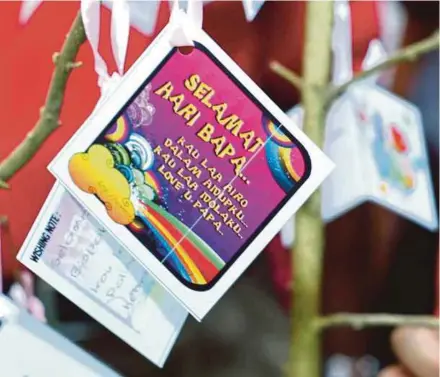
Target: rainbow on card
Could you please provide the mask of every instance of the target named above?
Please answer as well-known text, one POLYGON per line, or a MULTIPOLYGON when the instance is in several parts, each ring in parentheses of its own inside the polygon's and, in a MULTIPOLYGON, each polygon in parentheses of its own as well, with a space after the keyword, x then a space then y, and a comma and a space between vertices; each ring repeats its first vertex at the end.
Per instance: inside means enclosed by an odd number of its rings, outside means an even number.
POLYGON ((148 171, 144 173, 145 183, 149 185, 156 193, 156 194, 158 197, 162 197, 163 193, 163 192, 157 177, 156 176, 152 171, 148 171))
POLYGON ((263 128, 269 137, 265 145, 266 155, 268 166, 275 180, 282 189, 286 192, 292 190, 305 174, 305 168, 306 166, 304 157, 301 151, 296 145, 292 139, 282 131, 281 127, 266 117, 262 117, 263 128))
POLYGON ((149 201, 144 201, 138 211, 137 216, 149 230, 159 245, 156 249, 162 251, 162 263, 169 264, 175 272, 189 282, 199 285, 205 285, 214 279, 225 264, 223 260, 214 252, 214 250, 184 224, 175 217, 153 202, 149 201))
POLYGON ((293 141, 281 130, 280 125, 275 124, 273 121, 265 117, 263 117, 263 127, 267 135, 270 139, 272 141, 282 147, 289 148, 293 147, 294 145, 293 141))
POLYGON ((107 141, 121 143, 125 143, 128 139, 131 127, 129 118, 126 114, 122 114, 116 121, 112 127, 109 130, 104 137, 107 141))

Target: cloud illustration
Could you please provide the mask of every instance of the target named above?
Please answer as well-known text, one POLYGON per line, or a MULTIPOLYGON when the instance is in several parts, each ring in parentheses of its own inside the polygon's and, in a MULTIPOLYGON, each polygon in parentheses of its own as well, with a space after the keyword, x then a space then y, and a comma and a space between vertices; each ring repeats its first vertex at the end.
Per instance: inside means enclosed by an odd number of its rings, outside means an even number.
POLYGON ((75 184, 82 190, 91 194, 96 194, 104 204, 110 217, 117 223, 125 225, 129 224, 135 219, 135 208, 130 200, 131 192, 129 184, 123 175, 118 170, 114 168, 114 160, 109 150, 101 145, 92 145, 87 152, 74 154, 69 162, 68 168, 71 177, 75 184))

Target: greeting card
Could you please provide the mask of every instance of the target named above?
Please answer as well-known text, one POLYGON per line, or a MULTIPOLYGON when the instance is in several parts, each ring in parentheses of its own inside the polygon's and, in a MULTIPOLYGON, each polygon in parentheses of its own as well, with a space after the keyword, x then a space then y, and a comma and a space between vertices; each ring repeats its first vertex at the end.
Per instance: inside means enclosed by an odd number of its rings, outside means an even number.
POLYGON ((122 79, 115 93, 91 116, 50 165, 50 170, 79 202, 90 212, 124 249, 130 253, 200 321, 203 317, 241 274, 287 220, 319 185, 334 166, 324 155, 220 48, 210 37, 183 17, 187 33, 194 43, 192 51, 187 54, 171 44, 182 31, 173 23, 169 24, 122 79))

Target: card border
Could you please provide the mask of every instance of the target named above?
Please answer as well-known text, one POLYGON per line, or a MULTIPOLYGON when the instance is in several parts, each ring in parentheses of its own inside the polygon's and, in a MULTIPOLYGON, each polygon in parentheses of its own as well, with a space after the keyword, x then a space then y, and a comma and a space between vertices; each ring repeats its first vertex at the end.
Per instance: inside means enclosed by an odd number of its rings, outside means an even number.
MULTIPOLYGON (((291 198, 310 176, 312 169, 311 159, 307 151, 304 147, 284 126, 280 124, 281 131, 286 134, 301 152, 305 160, 305 173, 290 191, 286 193, 282 200, 278 204, 267 216, 263 222, 259 225, 236 252, 231 259, 227 261, 223 267, 209 283, 202 285, 193 283, 186 280, 179 275, 175 271, 168 269, 180 282, 189 288, 196 291, 206 291, 211 289, 241 255, 260 232, 273 218, 280 208, 291 198)), ((161 63, 142 83, 132 96, 126 102, 122 108, 118 111, 109 124, 104 127, 97 139, 102 138, 106 132, 126 110, 138 95, 144 90, 146 86, 171 58, 180 52, 174 46, 161 63)), ((229 78, 241 91, 245 93, 262 112, 265 117, 276 123, 277 119, 270 114, 265 114, 265 107, 232 75, 228 71, 221 62, 217 60, 215 56, 211 54, 209 50, 200 43, 196 42, 194 48, 207 55, 229 78)), ((92 146, 90 145, 82 152, 85 152, 92 146)), ((95 195, 98 200, 104 205, 104 203, 95 195)))
POLYGON ((288 219, 306 200, 332 170, 334 165, 317 146, 312 143, 299 128, 294 126, 291 120, 269 98, 207 34, 198 28, 192 31, 193 40, 204 45, 223 65, 260 103, 264 103, 264 108, 306 149, 314 166, 309 178, 273 217, 266 226, 252 241, 235 262, 209 291, 195 291, 185 286, 151 254, 145 252, 145 248, 124 226, 114 223, 109 219, 103 206, 96 198, 80 190, 72 181, 68 173, 68 161, 74 153, 83 152, 102 131, 102 124, 109 124, 115 113, 113 109, 120 109, 139 87, 140 83, 154 71, 173 47, 169 43, 173 30, 173 25, 168 24, 127 73, 117 87, 119 94, 110 96, 83 125, 49 165, 49 170, 84 207, 91 212, 106 229, 163 285, 179 300, 196 319, 200 321, 218 300, 244 271, 279 230, 288 219))

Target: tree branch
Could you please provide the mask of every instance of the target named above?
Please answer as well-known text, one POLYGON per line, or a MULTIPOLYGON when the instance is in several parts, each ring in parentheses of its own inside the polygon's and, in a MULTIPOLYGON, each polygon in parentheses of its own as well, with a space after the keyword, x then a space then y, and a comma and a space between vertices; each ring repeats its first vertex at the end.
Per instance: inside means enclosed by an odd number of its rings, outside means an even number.
POLYGON ((404 325, 407 326, 417 326, 438 328, 440 323, 438 318, 434 316, 412 315, 379 314, 364 314, 342 313, 325 316, 317 319, 316 324, 319 329, 322 329, 330 327, 351 327, 357 330, 360 330, 367 327, 384 327, 391 326, 391 327, 404 325))
POLYGON ((76 57, 80 47, 86 39, 83 25, 80 14, 78 14, 71 27, 60 53, 54 55, 54 62, 55 68, 52 77, 45 103, 40 112, 40 117, 33 129, 28 133, 26 137, 0 164, 0 188, 8 188, 7 181, 29 161, 35 154, 43 143, 49 136, 59 125, 59 118, 63 102, 66 85, 72 70, 78 66, 80 62, 75 62, 76 57))
POLYGON ((272 61, 269 66, 271 70, 286 80, 290 83, 297 89, 300 91, 302 91, 304 83, 301 77, 293 71, 289 69, 277 61, 272 61))
MULTIPOLYGON (((321 218, 320 191, 316 190, 296 214, 296 233, 295 245, 292 249, 292 267, 295 286, 292 293, 291 332, 289 364, 286 377, 317 377, 321 375, 321 353, 320 334, 315 325, 315 320, 320 316, 320 310, 324 248, 324 226, 321 218)), ((305 43, 303 62, 304 72, 304 85, 302 85, 302 104, 304 111, 304 131, 319 147, 323 146, 325 114, 325 99, 322 94, 328 87, 331 63, 331 40, 333 20, 333 1, 307 1, 306 6, 306 20, 305 43)))
POLYGON ((439 31, 436 31, 433 35, 421 41, 401 49, 395 53, 385 61, 367 70, 358 73, 349 81, 344 84, 337 87, 332 87, 330 88, 327 100, 329 104, 340 95, 347 90, 348 87, 354 83, 362 80, 374 74, 385 70, 402 62, 414 61, 424 54, 439 48, 440 38, 439 31))

